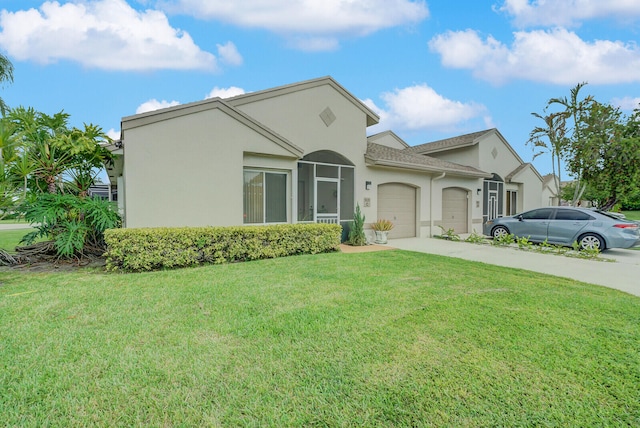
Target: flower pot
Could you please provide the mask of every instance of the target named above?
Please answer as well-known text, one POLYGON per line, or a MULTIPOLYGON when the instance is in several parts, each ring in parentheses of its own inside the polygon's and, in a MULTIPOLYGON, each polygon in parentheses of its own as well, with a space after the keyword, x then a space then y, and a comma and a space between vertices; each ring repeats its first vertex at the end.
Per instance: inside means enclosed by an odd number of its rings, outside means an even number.
POLYGON ((375 243, 378 244, 386 244, 387 242, 388 231, 375 231, 375 243))

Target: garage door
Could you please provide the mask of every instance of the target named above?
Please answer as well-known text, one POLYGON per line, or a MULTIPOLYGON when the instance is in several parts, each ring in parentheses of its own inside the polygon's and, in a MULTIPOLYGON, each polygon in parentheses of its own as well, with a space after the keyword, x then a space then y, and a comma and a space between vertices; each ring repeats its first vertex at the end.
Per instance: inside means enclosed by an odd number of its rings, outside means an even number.
POLYGON ((442 192, 442 226, 445 230, 452 229, 457 233, 455 234, 468 233, 468 201, 467 192, 465 189, 457 188, 445 188, 442 192))
POLYGON ((394 224, 394 228, 389 234, 389 238, 416 237, 416 188, 407 185, 396 183, 383 184, 378 186, 378 219, 390 219, 394 224))

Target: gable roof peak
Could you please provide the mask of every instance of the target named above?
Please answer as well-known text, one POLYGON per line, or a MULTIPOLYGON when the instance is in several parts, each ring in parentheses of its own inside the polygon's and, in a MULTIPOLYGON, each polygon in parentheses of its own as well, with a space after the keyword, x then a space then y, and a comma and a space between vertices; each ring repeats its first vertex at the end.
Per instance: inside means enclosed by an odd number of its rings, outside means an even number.
MULTIPOLYGON (((424 154, 431 153, 456 148, 470 146, 476 144, 479 138, 490 133, 495 133, 500 134, 496 127, 484 130, 458 136, 434 141, 411 147, 407 149, 413 153, 424 154)), ((505 139, 500 136, 503 140, 505 139)))
POLYGON ((367 127, 378 123, 380 119, 377 113, 376 113, 359 99, 352 94, 341 85, 331 76, 327 75, 322 77, 312 79, 288 84, 254 92, 250 92, 225 99, 225 101, 234 106, 239 106, 249 103, 304 90, 325 85, 329 85, 351 102, 365 114, 367 118, 367 127))

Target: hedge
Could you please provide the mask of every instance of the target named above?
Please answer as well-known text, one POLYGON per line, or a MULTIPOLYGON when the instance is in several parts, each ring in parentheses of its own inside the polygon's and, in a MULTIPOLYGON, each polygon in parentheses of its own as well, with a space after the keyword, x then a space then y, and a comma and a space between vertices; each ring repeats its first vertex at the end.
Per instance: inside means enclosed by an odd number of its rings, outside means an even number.
POLYGON ((106 258, 107 270, 142 271, 193 266, 201 264, 215 264, 271 258, 301 254, 313 254, 338 250, 341 239, 341 226, 334 224, 286 224, 267 226, 211 227, 150 228, 130 228, 105 230, 104 237, 107 245, 106 258))

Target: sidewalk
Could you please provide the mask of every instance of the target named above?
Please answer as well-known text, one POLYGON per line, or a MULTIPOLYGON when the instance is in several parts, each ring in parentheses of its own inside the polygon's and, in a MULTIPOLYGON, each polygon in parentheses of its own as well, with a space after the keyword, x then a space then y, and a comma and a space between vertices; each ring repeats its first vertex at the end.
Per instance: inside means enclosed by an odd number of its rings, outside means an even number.
POLYGON ((0 223, 0 230, 12 230, 29 229, 33 227, 29 224, 23 223, 0 223))
POLYGON ((405 238, 389 240, 388 246, 398 249, 442 255, 507 267, 516 268, 563 277, 620 290, 640 297, 640 251, 616 249, 605 251, 601 257, 612 260, 611 262, 572 258, 560 255, 544 254, 519 250, 514 248, 495 247, 490 245, 481 245, 463 242, 453 242, 436 238, 405 238))

